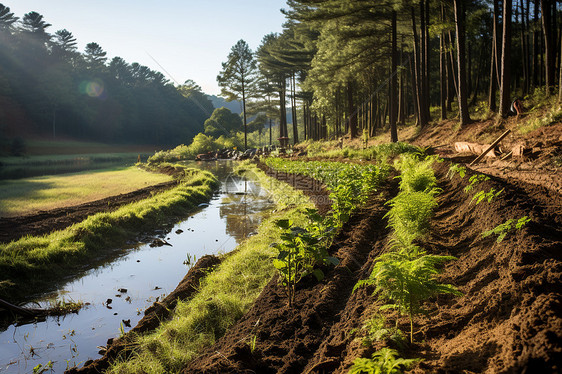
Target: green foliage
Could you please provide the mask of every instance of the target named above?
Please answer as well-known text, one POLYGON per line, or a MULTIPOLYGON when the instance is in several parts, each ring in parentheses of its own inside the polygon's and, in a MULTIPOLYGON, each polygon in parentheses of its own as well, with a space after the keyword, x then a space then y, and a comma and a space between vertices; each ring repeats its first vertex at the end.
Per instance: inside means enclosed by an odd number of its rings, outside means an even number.
POLYGON ((472 175, 469 179, 469 185, 467 185, 464 189, 464 191, 468 193, 469 192, 476 186, 482 182, 486 181, 490 179, 488 176, 481 174, 474 174, 476 175, 472 175))
POLYGON ((436 159, 435 157, 427 157, 425 160, 421 161, 416 154, 404 154, 395 163, 395 168, 401 171, 400 178, 400 190, 407 193, 412 192, 418 192, 429 191, 435 188, 436 184, 436 178, 433 171, 432 166, 436 159))
POLYGON ((239 115, 231 112, 230 110, 224 107, 222 107, 214 110, 210 118, 206 120, 204 124, 205 130, 205 134, 210 136, 217 137, 221 135, 230 136, 231 134, 241 130, 243 130, 243 123, 239 115))
POLYGON ((466 174, 466 167, 458 165, 459 164, 452 164, 449 169, 448 174, 447 174, 450 179, 452 179, 457 172, 462 180, 466 174))
POLYGON ((276 221, 276 225, 284 231, 280 236, 281 242, 272 244, 278 251, 277 257, 273 260, 273 264, 282 277, 282 281, 287 290, 289 307, 293 305, 295 294, 295 286, 302 278, 310 274, 314 275, 319 280, 323 279, 324 274, 317 266, 328 265, 336 265, 340 262, 335 258, 329 256, 325 247, 320 245, 321 241, 320 238, 303 228, 293 225, 293 221, 286 219, 276 221))
POLYGON ((389 328, 385 327, 386 319, 383 315, 376 315, 368 319, 363 326, 363 328, 366 332, 366 336, 363 340, 363 345, 371 346, 373 342, 387 342, 401 349, 406 348, 406 339, 402 331, 395 326, 389 328))
POLYGON ((515 230, 519 230, 523 228, 531 219, 526 216, 517 219, 511 219, 497 226, 491 230, 482 233, 482 237, 485 238, 491 235, 498 235, 496 242, 501 243, 507 235, 509 233, 515 230))
POLYGON ((420 148, 404 142, 386 143, 362 149, 356 149, 347 147, 343 149, 335 149, 328 151, 326 147, 330 146, 334 147, 337 143, 333 142, 313 142, 309 141, 307 145, 308 156, 313 157, 334 158, 345 157, 351 159, 355 159, 370 160, 374 161, 378 164, 386 164, 390 160, 401 154, 408 153, 413 153, 420 152, 420 148))
POLYGON ((396 308, 402 314, 408 315, 410 320, 410 341, 413 342, 413 316, 423 312, 422 302, 438 294, 460 294, 454 286, 437 282, 436 277, 439 273, 438 266, 447 261, 454 260, 453 256, 422 255, 412 259, 408 254, 397 252, 391 252, 379 256, 369 278, 358 282, 355 288, 371 285, 376 286, 373 294, 377 294, 381 300, 390 300, 394 303, 385 305, 380 309, 396 308))
POLYGON ((394 237, 403 245, 408 246, 416 239, 423 235, 428 230, 433 211, 437 204, 434 196, 436 192, 426 192, 416 191, 414 192, 402 192, 388 202, 391 208, 386 215, 389 220, 389 224, 394 230, 394 237))
POLYGON ((350 369, 349 374, 398 374, 403 373, 403 370, 408 369, 421 360, 417 359, 407 359, 399 358, 398 351, 385 347, 373 353, 371 359, 363 358, 359 358, 355 359, 353 365, 350 369))
POLYGON ((486 202, 491 202, 494 198, 498 197, 504 190, 504 189, 497 191, 493 188, 492 188, 487 192, 483 190, 482 190, 478 192, 472 197, 471 202, 476 200, 476 205, 478 205, 481 201, 486 200, 488 201, 486 202))

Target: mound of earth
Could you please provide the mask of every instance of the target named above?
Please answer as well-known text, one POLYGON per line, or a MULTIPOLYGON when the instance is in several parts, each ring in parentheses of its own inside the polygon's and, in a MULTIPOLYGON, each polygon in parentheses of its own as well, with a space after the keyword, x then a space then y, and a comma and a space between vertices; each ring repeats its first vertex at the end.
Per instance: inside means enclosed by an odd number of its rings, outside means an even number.
MULTIPOLYGON (((519 182, 513 184, 494 177, 480 184, 470 194, 464 191, 472 170, 462 180, 458 175, 451 180, 447 176, 448 164, 441 164, 436 167, 441 193, 430 232, 420 245, 433 254, 457 256, 457 260, 446 264, 440 280, 457 286, 463 295, 459 297, 443 296, 432 299, 424 306, 430 311, 427 315, 415 319, 415 343, 402 354, 406 357, 418 357, 424 359, 413 372, 472 373, 495 372, 553 373, 562 371, 562 299, 560 293, 562 270, 562 216, 562 199, 560 194, 543 187, 519 182), (483 233, 510 219, 517 219, 527 215, 532 220, 520 230, 510 231, 500 244, 494 235, 484 238, 483 233), (500 196, 489 202, 476 203, 470 200, 477 190, 504 189, 500 196)), ((383 343, 368 346, 361 344, 366 331, 362 327, 367 319, 377 312, 381 304, 368 288, 351 292, 356 282, 367 277, 377 256, 389 248, 385 217, 387 209, 384 203, 397 192, 394 183, 385 185, 380 192, 370 200, 346 226, 331 248, 331 252, 342 261, 335 269, 326 269, 326 278, 319 283, 310 279, 299 286, 294 307, 288 308, 285 292, 276 278, 271 280, 249 312, 216 343, 185 368, 185 373, 347 373, 355 358, 368 356, 383 343)), ((405 318, 390 314, 388 324, 396 322, 403 331, 409 331, 409 321, 405 318)))

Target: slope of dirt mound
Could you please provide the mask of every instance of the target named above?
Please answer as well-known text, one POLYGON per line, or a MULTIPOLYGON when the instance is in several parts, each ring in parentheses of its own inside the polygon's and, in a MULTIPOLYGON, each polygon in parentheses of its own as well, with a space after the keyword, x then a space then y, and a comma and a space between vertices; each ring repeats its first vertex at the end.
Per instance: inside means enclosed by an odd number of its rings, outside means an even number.
POLYGON ((177 181, 169 181, 130 192, 74 206, 38 212, 40 213, 25 216, 0 218, 0 242, 7 242, 18 239, 27 235, 35 236, 49 233, 53 231, 60 230, 72 225, 85 219, 90 215, 102 212, 110 212, 116 210, 121 206, 147 198, 154 194, 170 188, 176 185, 177 181))
MULTIPOLYGON (((429 315, 415 319, 415 339, 418 343, 411 346, 402 356, 424 358, 414 372, 463 373, 501 372, 554 373, 562 371, 562 299, 560 293, 562 270, 562 200, 559 194, 545 188, 520 182, 509 184, 495 177, 478 185, 469 194, 464 191, 470 177, 449 179, 446 175, 449 166, 441 163, 437 168, 439 187, 443 189, 430 232, 421 245, 431 253, 455 256, 459 259, 446 264, 440 280, 457 286, 463 295, 459 297, 441 296, 428 301, 429 315), (484 238, 482 232, 487 231, 510 219, 518 219, 527 215, 531 220, 523 229, 510 231, 501 243, 496 242, 497 234, 484 238), (477 191, 505 190, 493 201, 476 204, 470 200, 477 191)), ((382 196, 374 197, 346 226, 331 250, 342 261, 339 266, 327 272, 325 279, 319 283, 310 280, 300 285, 294 309, 288 308, 285 294, 277 279, 272 279, 252 308, 228 333, 185 369, 183 373, 346 373, 356 357, 368 357, 374 350, 361 345, 364 321, 377 310, 380 303, 368 288, 350 292, 357 280, 367 278, 377 255, 388 248, 388 231, 383 217, 386 211, 385 201, 396 192, 396 187, 385 186, 382 196)), ((408 331, 408 320, 400 317, 397 322, 403 331, 408 331)))
MULTIPOLYGON (((331 253, 340 259, 340 264, 333 269, 325 269, 326 277, 320 284, 310 278, 298 285, 294 308, 288 308, 286 294, 275 276, 267 285, 249 312, 216 344, 184 370, 185 373, 303 373, 313 360, 315 353, 324 342, 330 341, 329 350, 336 356, 345 351, 351 329, 359 327, 359 319, 364 308, 360 293, 352 294, 352 290, 356 282, 367 275, 365 264, 368 258, 382 249, 379 241, 384 241, 388 232, 383 217, 388 210, 384 203, 397 192, 397 184, 395 180, 380 189, 380 193, 375 196, 347 223, 331 248, 331 253), (255 348, 252 353, 250 342, 255 336, 255 348), (343 325, 341 330, 336 326, 343 325)), ((318 363, 318 366, 330 371, 339 366, 339 361, 318 363)))
POLYGON ((510 117, 498 126, 493 119, 470 124, 461 129, 456 120, 449 120, 424 128, 414 138, 410 139, 414 144, 425 147, 434 147, 437 154, 444 158, 450 159, 456 162, 470 162, 475 159, 476 155, 465 153, 456 153, 454 143, 459 141, 476 142, 481 144, 490 143, 507 129, 512 129, 511 133, 499 143, 499 148, 502 152, 501 156, 492 158, 486 157, 473 167, 476 171, 510 180, 516 180, 531 184, 542 186, 562 194, 562 123, 556 123, 538 128, 526 134, 520 134, 517 127, 520 122, 525 121, 526 115, 520 118, 510 117), (522 146, 526 150, 522 156, 510 156, 509 152, 516 146, 522 146), (506 158, 502 160, 504 154, 506 158))
POLYGON ((543 188, 530 185, 504 183, 496 178, 476 186, 470 194, 464 192, 468 176, 462 180, 457 176, 451 182, 446 176, 446 164, 439 168, 440 186, 444 191, 439 198, 440 205, 435 217, 432 230, 424 245, 433 252, 454 255, 458 260, 446 266, 443 279, 459 287, 465 295, 441 304, 420 326, 421 334, 426 343, 417 351, 424 357, 423 370, 438 372, 507 372, 552 373, 562 371, 562 299, 560 293, 562 281, 562 215, 562 198, 543 188), (496 234, 484 239, 481 234, 511 219, 518 219, 527 215, 531 220, 523 229, 511 231, 501 243, 496 242, 496 234), (471 195, 480 190, 490 191, 490 188, 504 189, 503 193, 491 202, 471 203, 471 195))

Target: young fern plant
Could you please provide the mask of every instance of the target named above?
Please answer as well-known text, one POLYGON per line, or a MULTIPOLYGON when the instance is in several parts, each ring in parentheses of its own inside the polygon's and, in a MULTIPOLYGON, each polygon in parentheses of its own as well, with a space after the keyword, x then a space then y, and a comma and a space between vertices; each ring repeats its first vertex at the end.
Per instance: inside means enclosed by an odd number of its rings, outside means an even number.
POLYGON ((355 359, 353 365, 350 369, 349 374, 399 374, 404 372, 402 371, 408 369, 421 360, 419 359, 406 359, 400 358, 396 350, 385 347, 372 354, 371 358, 359 358, 355 359))
POLYGON ((397 309, 401 315, 408 315, 410 323, 410 342, 413 343, 413 317, 425 311, 421 304, 429 298, 441 294, 451 294, 458 295, 462 294, 452 285, 440 283, 436 280, 436 275, 440 273, 437 266, 447 261, 454 260, 454 256, 447 256, 429 255, 421 252, 419 257, 412 257, 409 253, 399 252, 392 252, 380 255, 368 279, 360 281, 355 285, 354 289, 370 285, 376 286, 373 295, 377 294, 380 299, 393 301, 392 303, 382 306, 380 310, 397 309))

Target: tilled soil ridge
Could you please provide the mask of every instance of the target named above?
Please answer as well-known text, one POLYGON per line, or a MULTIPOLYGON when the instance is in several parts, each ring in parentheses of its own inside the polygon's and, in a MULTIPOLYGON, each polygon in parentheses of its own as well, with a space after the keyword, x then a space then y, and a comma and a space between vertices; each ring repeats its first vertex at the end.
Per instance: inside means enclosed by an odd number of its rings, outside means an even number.
MULTIPOLYGON (((420 245, 432 254, 457 256, 457 260, 446 263, 440 281, 456 285, 463 294, 459 297, 441 296, 427 302, 428 315, 414 319, 415 343, 402 353, 405 358, 418 357, 424 360, 411 371, 418 373, 556 373, 562 371, 562 299, 560 293, 562 281, 562 199, 554 190, 518 181, 513 183, 494 177, 476 186, 468 193, 464 191, 473 172, 461 179, 458 175, 451 179, 447 176, 448 164, 436 165, 438 185, 442 189, 430 232, 420 245), (521 229, 508 232, 504 240, 497 244, 497 234, 484 238, 483 233, 511 219, 517 219, 527 215, 532 220, 521 229), (478 204, 470 199, 479 191, 487 192, 492 188, 504 191, 490 202, 484 201, 478 204)), ((184 373, 346 373, 356 357, 368 357, 376 347, 363 347, 361 342, 365 332, 361 328, 368 317, 377 311, 380 303, 369 288, 351 292, 356 281, 367 277, 376 257, 388 247, 388 232, 383 216, 387 210, 384 202, 394 194, 396 187, 386 186, 382 194, 375 197, 347 224, 331 250, 342 262, 335 269, 329 270, 321 283, 310 280, 300 285, 294 309, 288 309, 286 295, 276 279, 271 281, 248 313, 212 347, 185 368, 184 373)), ((408 331, 408 320, 401 317, 398 321, 402 331, 408 331)), ((394 315, 390 315, 388 323, 393 323, 394 315)))
POLYGON ((293 308, 288 308, 286 295, 276 276, 271 280, 248 313, 220 340, 186 368, 182 373, 295 373, 324 371, 331 372, 341 365, 341 356, 353 338, 349 331, 360 326, 360 317, 365 307, 356 301, 365 297, 364 292, 351 293, 357 281, 367 275, 367 259, 382 249, 388 231, 384 217, 388 209, 383 203, 397 193, 397 184, 394 180, 382 187, 345 226, 330 249, 332 254, 340 259, 340 264, 332 269, 325 269, 326 277, 321 283, 309 278, 297 286, 296 299, 293 308), (250 342, 255 336, 255 348, 252 352, 250 342), (328 358, 314 355, 323 351, 328 358), (346 326, 340 331, 338 325, 346 326))

